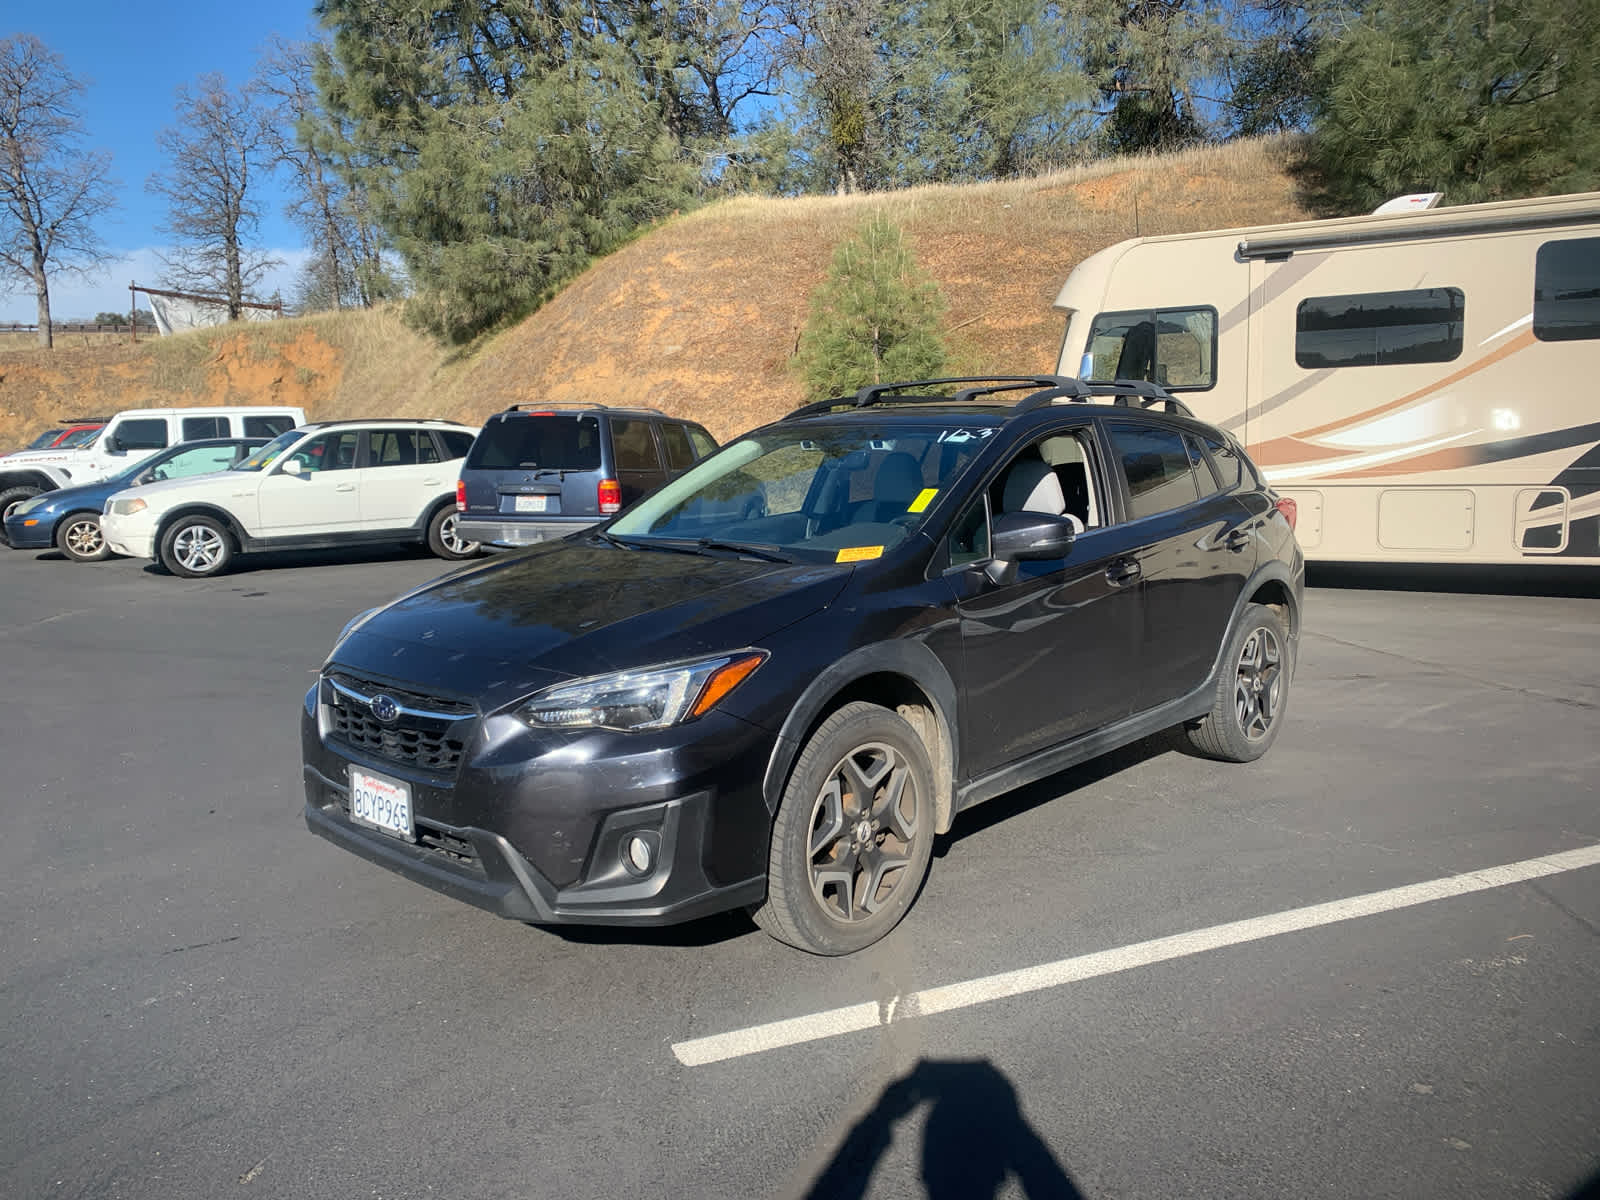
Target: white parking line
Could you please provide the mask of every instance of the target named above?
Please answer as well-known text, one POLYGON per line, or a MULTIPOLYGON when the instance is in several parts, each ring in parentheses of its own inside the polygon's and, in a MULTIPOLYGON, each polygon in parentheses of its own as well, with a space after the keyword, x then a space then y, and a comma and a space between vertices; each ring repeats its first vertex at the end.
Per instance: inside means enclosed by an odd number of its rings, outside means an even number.
POLYGON ((980 1004, 1238 944, 1491 889, 1600 864, 1599 844, 1546 856, 1229 923, 894 997, 885 1003, 867 1002, 672 1044, 674 1055, 686 1066, 699 1066, 980 1004))

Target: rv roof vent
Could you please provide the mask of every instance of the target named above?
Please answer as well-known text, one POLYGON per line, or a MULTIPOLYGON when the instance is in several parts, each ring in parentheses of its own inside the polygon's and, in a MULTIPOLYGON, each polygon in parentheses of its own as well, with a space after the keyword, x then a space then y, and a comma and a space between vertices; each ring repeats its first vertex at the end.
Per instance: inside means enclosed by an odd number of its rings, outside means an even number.
POLYGON ((1388 200, 1375 209, 1373 215, 1379 215, 1404 212, 1426 210, 1437 206, 1442 198, 1442 192, 1409 194, 1388 200))

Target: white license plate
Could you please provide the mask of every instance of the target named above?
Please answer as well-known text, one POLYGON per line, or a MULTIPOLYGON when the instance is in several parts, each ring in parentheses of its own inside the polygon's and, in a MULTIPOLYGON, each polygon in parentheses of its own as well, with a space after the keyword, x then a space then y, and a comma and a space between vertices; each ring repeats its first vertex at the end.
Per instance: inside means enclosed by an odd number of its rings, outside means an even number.
POLYGON ((351 767, 349 771, 350 816, 357 822, 414 842, 415 837, 410 789, 407 783, 368 773, 351 767))
POLYGON ((544 495, 519 495, 514 498, 514 512, 546 512, 548 505, 548 497, 544 495))

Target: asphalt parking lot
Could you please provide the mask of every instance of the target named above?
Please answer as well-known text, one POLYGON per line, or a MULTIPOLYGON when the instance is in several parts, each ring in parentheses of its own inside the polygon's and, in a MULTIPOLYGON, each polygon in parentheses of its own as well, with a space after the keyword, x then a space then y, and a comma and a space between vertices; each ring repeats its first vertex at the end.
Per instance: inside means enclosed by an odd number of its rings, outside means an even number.
POLYGON ((928 885, 908 919, 885 941, 848 960, 811 959, 770 940, 740 915, 657 933, 532 930, 454 903, 343 853, 304 830, 296 716, 302 691, 346 618, 444 570, 436 559, 401 552, 266 558, 212 581, 178 581, 127 559, 87 567, 32 553, 0 552, 0 656, 8 685, 1 743, 0 1195, 19 1197, 518 1197, 975 1196, 1022 1196, 1572 1196, 1600 1184, 1600 837, 1600 601, 1590 595, 1509 594, 1314 587, 1287 727, 1266 760, 1244 768, 1199 761, 1162 736, 969 812, 939 845, 928 885))

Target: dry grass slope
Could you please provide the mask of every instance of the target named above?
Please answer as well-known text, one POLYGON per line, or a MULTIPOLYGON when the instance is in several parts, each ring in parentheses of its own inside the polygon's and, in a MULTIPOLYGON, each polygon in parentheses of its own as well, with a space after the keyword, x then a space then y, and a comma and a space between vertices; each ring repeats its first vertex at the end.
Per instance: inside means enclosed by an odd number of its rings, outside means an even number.
POLYGON ((787 365, 807 313, 807 295, 823 276, 835 245, 878 209, 895 219, 944 293, 957 368, 972 371, 1041 371, 1053 368, 1062 326, 1050 304, 1070 269, 1086 255, 1125 237, 1303 219, 1286 166, 1291 144, 1267 139, 1146 159, 1118 160, 1030 180, 859 196, 731 200, 672 220, 592 267, 531 318, 463 354, 450 355, 404 326, 395 310, 334 314, 188 334, 134 346, 116 338, 61 345, 53 352, 0 348, 0 444, 14 443, 58 417, 149 404, 298 403, 314 416, 437 415, 474 423, 512 402, 574 401, 650 405, 697 419, 724 439, 798 405, 803 391, 787 365))

